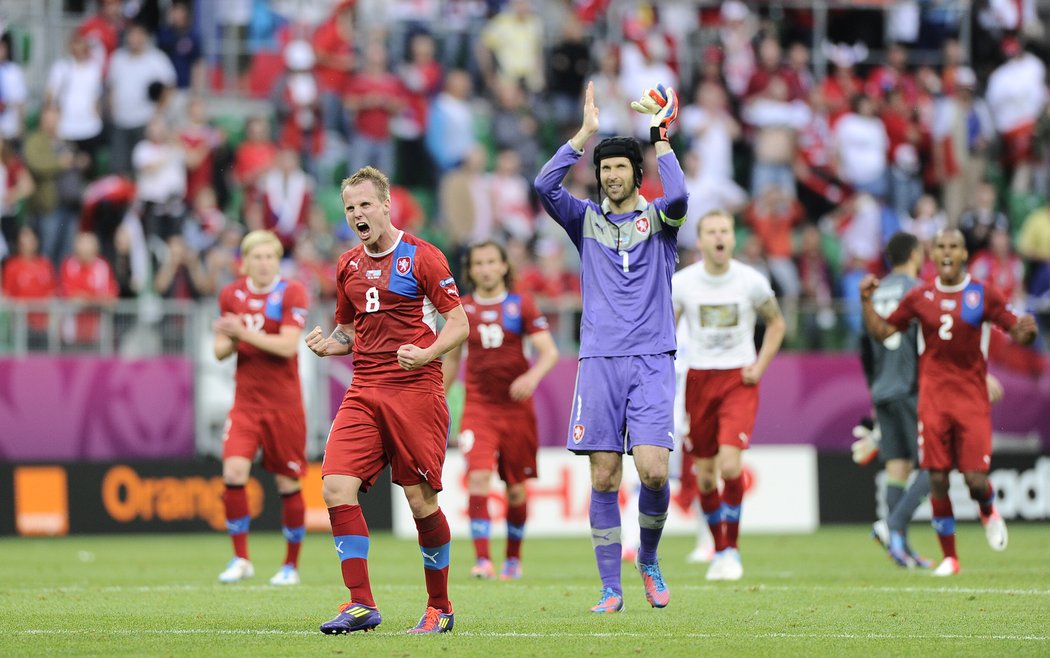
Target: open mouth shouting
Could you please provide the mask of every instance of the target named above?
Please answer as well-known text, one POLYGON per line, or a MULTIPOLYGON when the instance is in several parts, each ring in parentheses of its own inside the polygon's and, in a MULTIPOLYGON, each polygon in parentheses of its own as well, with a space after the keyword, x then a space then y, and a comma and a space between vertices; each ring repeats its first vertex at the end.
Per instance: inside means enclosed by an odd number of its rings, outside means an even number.
POLYGON ((369 224, 361 219, 353 223, 354 229, 360 239, 364 243, 368 243, 371 236, 371 228, 369 224))

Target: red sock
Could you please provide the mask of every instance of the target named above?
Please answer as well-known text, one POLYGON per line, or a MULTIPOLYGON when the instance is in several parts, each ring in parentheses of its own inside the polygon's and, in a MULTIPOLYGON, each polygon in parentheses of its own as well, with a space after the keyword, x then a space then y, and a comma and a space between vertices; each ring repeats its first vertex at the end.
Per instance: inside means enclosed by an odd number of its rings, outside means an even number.
POLYGON ((701 509, 707 520, 714 542, 716 552, 721 551, 726 548, 726 542, 724 530, 724 525, 721 520, 721 498, 717 488, 707 493, 700 492, 699 496, 701 509))
POLYGON ((994 510, 995 494, 995 490, 989 480, 987 486, 987 490, 982 499, 977 500, 981 517, 986 518, 992 514, 994 510))
POLYGON ((524 529, 527 517, 527 502, 517 506, 508 506, 507 511, 507 531, 508 535, 506 551, 506 558, 521 559, 521 547, 524 535, 524 529))
POLYGON ((489 540, 491 521, 488 505, 488 497, 479 495, 469 495, 468 514, 471 524, 471 532, 477 559, 490 559, 490 544, 489 540))
POLYGON ((419 545, 423 558, 425 581, 429 597, 427 605, 451 614, 452 608, 447 592, 451 536, 447 521, 440 507, 436 512, 423 519, 414 519, 417 528, 419 545))
POLYGON ((932 509, 932 524, 935 530, 945 558, 951 557, 957 559, 955 540, 955 522, 951 500, 947 497, 940 499, 930 497, 930 501, 932 509))
POLYGON ((344 583, 350 592, 350 598, 352 602, 375 608, 376 604, 370 586, 367 562, 369 543, 369 534, 367 525, 359 505, 340 505, 328 509, 337 552, 341 560, 341 570, 344 583))
POLYGON ((234 485, 226 484, 223 499, 227 529, 232 541, 235 557, 249 559, 247 540, 249 527, 251 519, 244 485, 234 485))
POLYGON ((737 548, 738 541, 741 507, 744 490, 742 478, 738 476, 734 478, 724 478, 723 501, 722 513, 726 536, 726 544, 728 548, 737 548))
POLYGON ((282 530, 287 542, 285 564, 297 567, 300 550, 305 533, 305 504, 300 490, 282 496, 282 530))

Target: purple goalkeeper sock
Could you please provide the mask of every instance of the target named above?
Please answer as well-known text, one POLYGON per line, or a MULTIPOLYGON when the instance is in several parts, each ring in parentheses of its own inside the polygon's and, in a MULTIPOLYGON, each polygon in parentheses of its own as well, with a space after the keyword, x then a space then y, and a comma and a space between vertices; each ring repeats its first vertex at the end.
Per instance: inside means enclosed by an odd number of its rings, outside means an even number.
POLYGON ((592 489, 590 505, 590 522, 593 545, 600 577, 604 588, 609 588, 622 595, 620 572, 621 554, 621 542, 620 511, 617 491, 603 492, 592 489))
POLYGON ((638 555, 639 563, 651 564, 657 562, 657 550, 667 516, 670 497, 669 485, 665 483, 663 487, 657 490, 651 489, 641 484, 638 502, 640 534, 640 547, 638 555))

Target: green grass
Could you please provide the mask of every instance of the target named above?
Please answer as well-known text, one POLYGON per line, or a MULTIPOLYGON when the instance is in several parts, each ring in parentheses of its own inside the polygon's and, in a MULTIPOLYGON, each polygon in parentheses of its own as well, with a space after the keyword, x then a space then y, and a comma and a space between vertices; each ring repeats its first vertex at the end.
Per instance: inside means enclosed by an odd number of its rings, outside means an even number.
MULTIPOLYGON (((727 652, 731 655, 1050 655, 1050 562, 1046 551, 1048 532, 1045 526, 1013 524, 1008 552, 991 553, 977 524, 965 523, 958 530, 963 573, 949 580, 895 568, 858 526, 827 528, 811 536, 743 536, 746 576, 738 583, 706 583, 704 565, 687 565, 683 558, 692 545, 687 537, 667 537, 662 548, 664 574, 673 594, 670 607, 659 611, 646 605, 639 578, 631 566, 624 565, 626 611, 619 615, 592 615, 586 609, 596 601, 599 587, 588 539, 526 540, 525 577, 521 582, 473 581, 466 577, 473 557, 469 541, 455 542, 450 589, 456 610, 455 632, 441 637, 408 637, 402 631, 417 622, 426 600, 417 545, 385 535, 372 537, 370 572, 385 622, 375 633, 328 637, 317 632, 317 625, 333 615, 345 595, 330 538, 310 534, 303 549, 302 586, 278 589, 265 584, 283 555, 279 534, 253 534, 250 547, 258 575, 243 585, 221 586, 214 580, 228 557, 228 543, 222 535, 169 535, 0 540, 0 655, 194 655, 531 656, 696 656, 727 652)), ((936 553, 932 530, 917 524, 913 532, 916 546, 931 555, 936 553)))

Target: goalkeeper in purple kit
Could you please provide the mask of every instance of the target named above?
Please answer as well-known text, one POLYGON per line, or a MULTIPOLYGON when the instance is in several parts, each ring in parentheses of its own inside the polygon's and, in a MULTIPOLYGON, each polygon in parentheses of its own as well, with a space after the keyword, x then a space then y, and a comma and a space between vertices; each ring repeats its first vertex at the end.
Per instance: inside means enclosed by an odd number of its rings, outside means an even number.
POLYGON ((601 598, 591 611, 612 614, 622 610, 620 515, 618 500, 623 453, 632 454, 642 485, 638 503, 641 541, 636 562, 650 605, 665 608, 670 598, 658 564, 657 551, 669 505, 668 460, 673 444, 676 340, 670 281, 677 262, 677 233, 686 216, 687 202, 684 174, 668 142, 667 129, 677 116, 678 102, 674 90, 661 86, 647 90, 631 108, 652 116, 651 135, 665 196, 650 202, 639 195, 643 162, 640 146, 634 138, 616 137, 603 140, 594 149, 595 174, 605 198, 601 204, 572 197, 561 184, 569 169, 579 160, 589 139, 600 130, 592 83, 586 89, 582 125, 578 133, 562 146, 537 176, 534 185, 548 214, 564 228, 580 253, 583 308, 578 371, 567 443, 569 451, 589 456, 592 487, 590 514, 592 541, 602 583, 601 598))

